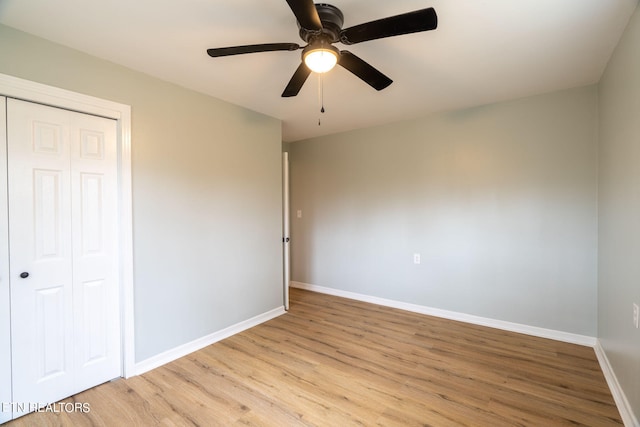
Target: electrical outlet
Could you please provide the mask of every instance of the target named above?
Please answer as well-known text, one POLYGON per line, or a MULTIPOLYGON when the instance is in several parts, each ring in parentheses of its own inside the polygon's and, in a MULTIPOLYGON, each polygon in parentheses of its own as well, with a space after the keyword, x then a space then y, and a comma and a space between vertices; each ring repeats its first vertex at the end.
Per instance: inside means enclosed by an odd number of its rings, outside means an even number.
POLYGON ((633 323, 635 328, 639 328, 640 312, 640 308, 638 304, 637 303, 633 303, 633 323))
POLYGON ((414 253, 413 256, 413 260, 414 264, 420 264, 421 262, 421 257, 419 253, 414 253))

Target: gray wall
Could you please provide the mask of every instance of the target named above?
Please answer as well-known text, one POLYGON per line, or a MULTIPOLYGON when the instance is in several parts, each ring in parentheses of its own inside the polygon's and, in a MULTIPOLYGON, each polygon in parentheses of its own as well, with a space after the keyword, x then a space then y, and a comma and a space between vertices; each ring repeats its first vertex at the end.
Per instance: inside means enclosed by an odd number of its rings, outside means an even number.
POLYGON ((132 147, 136 360, 140 361, 275 308, 282 306, 281 205, 281 123, 277 120, 167 83, 148 76, 0 25, 0 72, 38 82, 131 105, 132 109, 132 147))
POLYGON ((636 416, 640 418, 640 330, 632 327, 632 302, 640 303, 640 65, 640 10, 636 10, 606 70, 599 87, 600 111, 599 188, 599 282, 598 305, 598 333, 601 343, 636 416))
POLYGON ((292 280, 301 282, 400 301, 572 333, 596 336, 597 260, 597 89, 593 86, 460 111, 438 114, 412 121, 291 143, 292 280), (421 253, 421 265, 413 265, 413 253, 421 253), (297 210, 302 210, 302 218, 296 219, 297 210))

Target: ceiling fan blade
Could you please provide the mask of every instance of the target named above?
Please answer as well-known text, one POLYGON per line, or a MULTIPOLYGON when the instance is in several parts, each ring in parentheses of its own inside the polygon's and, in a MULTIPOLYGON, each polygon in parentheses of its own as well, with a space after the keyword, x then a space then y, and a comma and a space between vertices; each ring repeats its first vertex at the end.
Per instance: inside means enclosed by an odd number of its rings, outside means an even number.
POLYGON ((273 51, 293 51, 300 48, 299 44, 291 43, 271 43, 269 44, 262 44, 228 47, 207 49, 208 55, 212 57, 219 57, 243 54, 273 51))
POLYGON ((321 21, 313 0, 287 0, 287 2, 295 16, 301 27, 308 30, 313 30, 320 31, 323 27, 321 21))
POLYGON ((340 57, 337 63, 361 79, 375 89, 379 91, 389 86, 393 81, 375 68, 360 58, 348 51, 344 50, 340 52, 340 57))
POLYGON ((284 91, 282 94, 282 97, 292 97, 297 95, 306 81, 308 77, 311 73, 311 70, 302 62, 301 63, 295 72, 284 91))
POLYGON ((377 20, 347 28, 341 31, 340 38, 341 42, 348 45, 376 39, 436 29, 438 22, 437 14, 433 8, 428 8, 377 20))

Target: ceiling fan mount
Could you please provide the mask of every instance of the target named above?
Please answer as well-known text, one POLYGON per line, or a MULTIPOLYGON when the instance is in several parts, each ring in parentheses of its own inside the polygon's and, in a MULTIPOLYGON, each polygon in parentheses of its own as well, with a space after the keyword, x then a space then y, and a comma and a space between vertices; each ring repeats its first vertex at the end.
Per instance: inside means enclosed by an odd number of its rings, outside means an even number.
POLYGON ((302 46, 295 43, 271 43, 207 49, 207 53, 212 57, 218 57, 272 51, 291 51, 302 49, 302 61, 282 94, 282 98, 296 96, 313 70, 320 73, 328 71, 337 64, 343 67, 378 91, 387 87, 392 83, 391 79, 357 56, 346 50, 340 50, 332 44, 339 42, 346 45, 350 45, 377 39, 437 29, 438 20, 434 8, 427 8, 373 21, 343 29, 344 15, 337 7, 326 3, 313 4, 313 0, 286 0, 297 20, 300 38, 308 45, 302 46))

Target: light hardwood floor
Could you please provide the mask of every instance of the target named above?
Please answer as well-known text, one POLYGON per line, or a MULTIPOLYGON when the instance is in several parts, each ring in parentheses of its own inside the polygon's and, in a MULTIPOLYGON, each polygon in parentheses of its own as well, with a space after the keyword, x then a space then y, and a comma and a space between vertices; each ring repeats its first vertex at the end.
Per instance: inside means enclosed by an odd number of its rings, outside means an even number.
POLYGON ((291 289, 291 311, 284 315, 140 376, 126 380, 122 379, 93 388, 64 401, 90 403, 90 413, 34 413, 11 422, 7 426, 214 426, 218 425, 309 426, 540 426, 573 425, 604 426, 623 425, 592 348, 585 347, 436 318, 296 289, 291 289))

